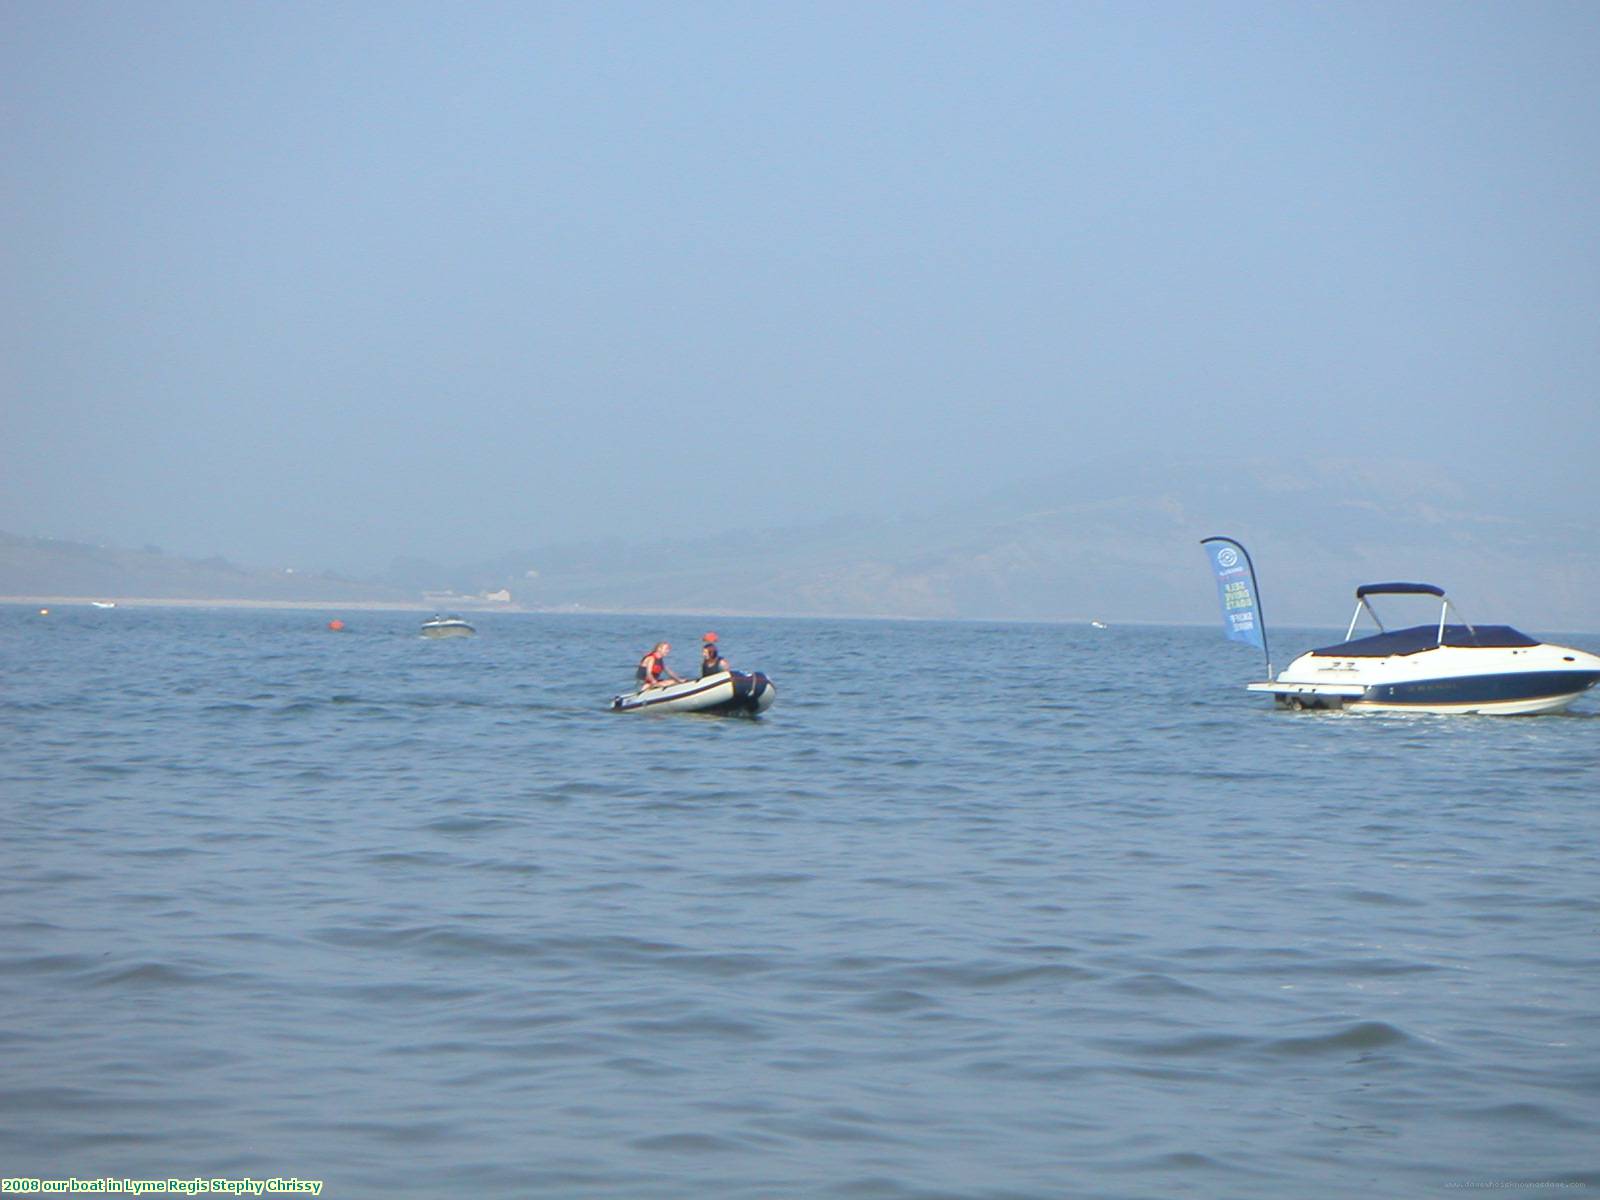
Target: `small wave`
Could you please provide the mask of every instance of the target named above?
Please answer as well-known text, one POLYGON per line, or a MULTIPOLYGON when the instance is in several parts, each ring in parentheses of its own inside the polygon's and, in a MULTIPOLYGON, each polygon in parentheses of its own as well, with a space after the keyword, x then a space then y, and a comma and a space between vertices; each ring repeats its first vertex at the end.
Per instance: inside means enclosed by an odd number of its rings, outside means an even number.
POLYGON ((440 818, 425 824, 421 827, 434 832, 452 834, 475 833, 511 827, 517 823, 504 817, 479 817, 462 816, 440 818))
POLYGON ((122 764, 88 761, 80 760, 73 760, 73 765, 80 767, 86 774, 104 778, 125 778, 136 774, 138 768, 122 764))
POLYGON ((297 1121, 283 1123, 281 1128, 321 1134, 327 1131, 360 1135, 377 1141, 400 1145, 443 1142, 459 1136, 459 1130, 453 1125, 441 1122, 367 1121, 338 1121, 315 1124, 297 1121))
POLYGON ((720 1135, 686 1132, 645 1136, 631 1140, 628 1144, 635 1149, 653 1153, 677 1153, 686 1154, 747 1152, 752 1148, 743 1141, 720 1135))
POLYGON ((25 875, 19 874, 16 878, 23 878, 30 884, 47 884, 54 885, 87 882, 97 880, 97 876, 85 872, 70 870, 55 870, 51 871, 42 871, 25 875))
POLYGON ((549 953, 541 939, 520 940, 499 936, 468 933, 456 926, 431 926, 395 930, 373 929, 328 929, 317 934, 319 940, 333 944, 371 948, 410 948, 432 956, 455 958, 485 957, 494 958, 539 958, 549 953))
POLYGON ((913 968, 906 972, 905 978, 933 985, 951 986, 976 990, 992 990, 1040 984, 1081 982, 1098 978, 1097 972, 1065 964, 1034 965, 1017 967, 977 964, 958 966, 930 966, 913 968))
POLYGON ((479 994, 477 987, 453 987, 442 984, 426 984, 387 980, 381 983, 331 986, 326 989, 330 993, 382 1007, 401 1006, 413 1006, 443 1003, 466 999, 479 994))
MULTIPOLYGON (((1062 1065, 1031 1060, 1020 1062, 1004 1059, 981 1059, 964 1064, 960 1069, 962 1074, 982 1078, 1041 1084, 1055 1084, 1084 1081, 1099 1072, 1100 1068, 1076 1064, 1062 1065)), ((1208 1072, 1203 1078, 1212 1078, 1208 1072)), ((1200 1073, 1188 1072, 1191 1076, 1200 1073)))
POLYGON ((1113 990, 1129 995, 1157 998, 1164 997, 1208 997, 1214 994, 1206 989, 1185 983, 1168 975, 1157 973, 1144 973, 1124 978, 1111 984, 1113 990))
POLYGON ((476 869, 517 876, 531 876, 544 873, 547 869, 538 863, 523 861, 487 860, 474 864, 476 869))
POLYGON ((192 846, 173 845, 148 848, 126 848, 118 852, 120 856, 128 858, 159 861, 166 861, 197 856, 201 852, 192 846))
POLYGON ((1313 1036, 1277 1039, 1266 1043, 1263 1048, 1270 1054, 1286 1057, 1309 1057, 1379 1049, 1412 1043, 1414 1039, 1396 1027, 1382 1021, 1364 1021, 1331 1033, 1313 1036))
POLYGON ((882 1128, 879 1119, 867 1113, 853 1109, 829 1108, 813 1115, 758 1118, 753 1122, 757 1127, 798 1139, 834 1143, 861 1143, 894 1144, 904 1140, 882 1128))
POLYGON ((692 1073, 691 1068, 680 1064, 663 1062, 657 1059, 650 1059, 633 1056, 621 1056, 606 1060, 602 1065, 608 1069, 643 1078, 652 1078, 683 1075, 692 1073))
POLYGON ((769 973, 777 967, 777 961, 767 956, 750 953, 721 952, 717 953, 680 953, 663 956, 659 960, 659 965, 688 975, 724 979, 753 976, 769 973))
POLYGON ((811 874, 797 873, 757 873, 728 876, 723 882, 729 887, 744 889, 763 889, 771 887, 782 887, 813 882, 817 877, 811 874))
POLYGON ((1335 893, 1338 897, 1359 904, 1383 907, 1412 908, 1427 908, 1426 901, 1389 892, 1358 888, 1348 888, 1335 893))
POLYGON ((826 1195, 844 1200, 958 1200, 965 1194, 946 1191, 931 1191, 888 1176, 878 1175, 868 1175, 845 1181, 830 1188, 826 1195))
POLYGON ((1174 1151, 1150 1157, 1128 1166, 1136 1171, 1173 1172, 1216 1171, 1226 1169, 1225 1164, 1207 1154, 1193 1151, 1174 1151))
POLYGON ((1538 1130, 1561 1129, 1593 1133, 1596 1129, 1596 1121, 1587 1116, 1578 1116, 1547 1104, 1524 1102, 1513 1102, 1466 1109, 1458 1109, 1455 1115, 1467 1117, 1475 1122, 1482 1121, 1489 1127, 1497 1128, 1504 1125, 1523 1125, 1538 1130))
POLYGON ((623 1029, 648 1038, 705 1038, 751 1042, 770 1040, 772 1035, 763 1027, 754 1023, 728 1017, 698 1014, 676 1018, 647 1019, 624 1022, 623 1029))
POLYGON ((1198 1033, 1182 1037, 1141 1039, 1124 1037, 1095 1039, 1096 1045, 1123 1053, 1143 1057, 1178 1058, 1213 1056, 1233 1057, 1238 1051, 1253 1044, 1255 1039, 1244 1035, 1224 1033, 1198 1033))
POLYGON ((376 866, 403 866, 440 867, 452 865, 456 861, 452 856, 439 852, 403 852, 395 851, 373 853, 366 856, 365 861, 376 866))
POLYGON ((137 964, 106 967, 90 976, 90 982, 98 986, 112 988, 136 988, 155 989, 209 987, 232 984, 243 978, 239 973, 196 970, 158 962, 146 962, 137 964))
POLYGON ((855 1007, 862 1011, 882 1013, 903 1013, 929 1010, 939 1008, 939 1002, 927 994, 909 989, 897 988, 873 993, 857 1002, 855 1007))
POLYGON ((951 885, 943 880, 919 877, 895 877, 873 876, 862 880, 868 885, 908 891, 936 891, 948 889, 951 885))
POLYGON ((0 974, 43 975, 72 974, 92 969, 100 965, 100 960, 85 955, 69 954, 48 954, 44 955, 11 957, 0 960, 0 974))
POLYGON ((57 1112, 82 1112, 100 1110, 121 1109, 125 1103, 123 1098, 103 1090, 75 1087, 30 1087, 8 1088, 0 1087, 0 1111, 30 1114, 57 1112))

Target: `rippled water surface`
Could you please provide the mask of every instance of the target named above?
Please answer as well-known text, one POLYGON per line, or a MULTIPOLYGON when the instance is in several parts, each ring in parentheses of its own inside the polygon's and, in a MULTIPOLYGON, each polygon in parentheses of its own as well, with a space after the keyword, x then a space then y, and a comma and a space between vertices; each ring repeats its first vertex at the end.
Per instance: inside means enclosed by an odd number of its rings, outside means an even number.
MULTIPOLYGON (((678 618, 486 615, 474 640, 426 641, 406 614, 0 608, 0 866, 0 1169, 6 1176, 322 1178, 326 1197, 1265 1197, 1591 1194, 1600 1184, 1600 719, 1594 697, 1560 718, 1399 717, 1280 713, 1239 688, 1260 662, 1208 629, 719 620, 728 657, 777 681, 778 704, 759 720, 607 713, 640 652, 664 636, 687 671, 704 623, 678 618)), ((1285 652, 1318 639, 1279 631, 1285 652)))

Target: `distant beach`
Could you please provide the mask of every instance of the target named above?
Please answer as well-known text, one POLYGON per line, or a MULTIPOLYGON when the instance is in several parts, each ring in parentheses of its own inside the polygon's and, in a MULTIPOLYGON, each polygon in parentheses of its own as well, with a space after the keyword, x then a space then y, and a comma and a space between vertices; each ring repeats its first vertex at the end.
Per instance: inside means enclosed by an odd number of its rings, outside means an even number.
MULTIPOLYGON (((120 597, 51 596, 0 596, 0 604, 66 607, 113 603, 118 608, 212 608, 310 610, 333 609, 360 611, 435 611, 438 606, 423 602, 385 601, 290 600, 120 597)), ((476 611, 500 611, 515 612, 530 611, 514 605, 496 605, 491 609, 486 606, 458 603, 454 607, 476 611)))

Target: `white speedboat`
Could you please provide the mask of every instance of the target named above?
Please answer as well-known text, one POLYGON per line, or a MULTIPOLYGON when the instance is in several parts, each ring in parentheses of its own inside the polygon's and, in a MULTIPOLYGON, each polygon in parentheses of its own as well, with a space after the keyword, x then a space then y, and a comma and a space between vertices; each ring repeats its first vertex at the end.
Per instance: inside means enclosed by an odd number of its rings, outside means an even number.
POLYGON ((1343 709, 1440 713, 1529 714, 1560 711, 1600 681, 1600 656, 1539 641, 1509 626, 1476 626, 1448 621, 1453 607, 1440 587, 1418 583, 1379 583, 1356 588, 1356 609, 1343 642, 1305 652, 1271 681, 1248 684, 1249 690, 1273 694, 1278 705, 1299 709, 1343 709), (1426 595, 1440 598, 1441 612, 1437 623, 1387 631, 1367 599, 1376 595, 1426 595), (1354 632, 1364 610, 1378 626, 1379 633, 1355 639, 1354 632))
POLYGON ((421 636, 432 638, 462 637, 475 635, 476 629, 465 620, 454 616, 435 616, 422 623, 421 636))
POLYGON ((707 677, 676 684, 646 689, 614 697, 610 707, 614 711, 694 712, 755 715, 765 711, 775 701, 776 689, 765 674, 724 671, 707 677))

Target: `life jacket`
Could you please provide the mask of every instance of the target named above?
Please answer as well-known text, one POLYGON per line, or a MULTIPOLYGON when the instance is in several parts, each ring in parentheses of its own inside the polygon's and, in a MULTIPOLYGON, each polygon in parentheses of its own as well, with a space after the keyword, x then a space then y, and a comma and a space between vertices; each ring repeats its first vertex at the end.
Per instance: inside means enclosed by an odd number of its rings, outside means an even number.
POLYGON ((700 679, 728 670, 726 663, 722 658, 719 652, 714 650, 709 656, 703 654, 700 670, 700 679))
POLYGON ((659 680, 664 669, 664 664, 660 656, 652 650, 641 659, 636 671, 636 681, 641 682, 655 682, 659 680))

